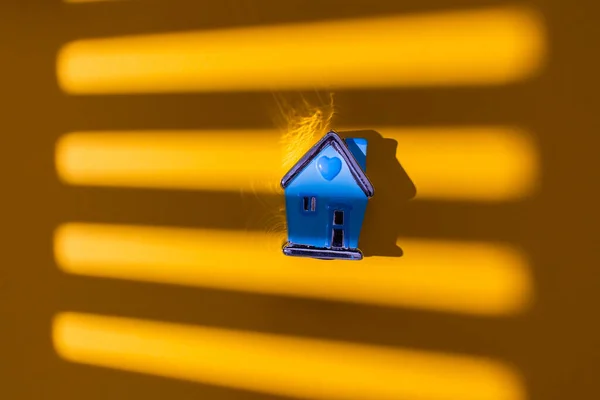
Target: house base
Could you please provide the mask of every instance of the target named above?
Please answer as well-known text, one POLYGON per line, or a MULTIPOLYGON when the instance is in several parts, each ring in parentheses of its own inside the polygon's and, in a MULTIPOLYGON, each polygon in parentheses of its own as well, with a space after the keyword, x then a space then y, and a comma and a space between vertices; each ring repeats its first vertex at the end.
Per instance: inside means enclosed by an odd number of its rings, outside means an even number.
POLYGON ((361 260, 363 257, 362 252, 358 249, 345 249, 323 248, 318 248, 309 246, 294 244, 288 242, 283 248, 283 253, 288 256, 305 257, 327 260, 341 259, 348 260, 361 260))

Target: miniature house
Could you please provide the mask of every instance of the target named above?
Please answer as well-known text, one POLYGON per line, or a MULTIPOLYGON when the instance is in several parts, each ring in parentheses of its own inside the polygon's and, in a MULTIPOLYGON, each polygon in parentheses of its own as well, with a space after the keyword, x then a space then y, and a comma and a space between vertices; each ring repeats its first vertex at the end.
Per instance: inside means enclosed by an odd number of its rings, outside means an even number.
POLYGON ((336 132, 330 131, 300 159, 282 179, 281 185, 285 192, 286 212, 288 232, 288 241, 283 250, 285 255, 329 259, 349 259, 358 260, 362 259, 362 253, 357 247, 368 200, 374 193, 373 187, 365 173, 367 143, 366 139, 350 138, 343 140, 336 132))

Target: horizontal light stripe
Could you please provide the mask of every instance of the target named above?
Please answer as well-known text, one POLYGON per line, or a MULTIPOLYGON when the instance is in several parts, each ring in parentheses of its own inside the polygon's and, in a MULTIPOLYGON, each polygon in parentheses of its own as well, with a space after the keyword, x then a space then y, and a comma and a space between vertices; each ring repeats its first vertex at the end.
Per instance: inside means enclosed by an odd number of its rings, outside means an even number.
MULTIPOLYGON (((56 164, 58 175, 67 183, 75 185, 90 185, 214 190, 272 192, 278 188, 280 180, 287 171, 283 164, 285 146, 281 143, 279 133, 274 130, 248 130, 244 131, 201 131, 75 132, 60 138, 56 150, 56 164)), ((417 198, 498 201, 520 198, 529 195, 535 187, 539 175, 537 151, 528 134, 512 128, 492 127, 470 127, 410 128, 382 127, 376 129, 381 134, 398 142, 396 156, 417 188, 417 198)), ((370 152, 367 160, 376 156, 370 152)))
POLYGON ((161 323, 139 320, 70 313, 63 313, 55 317, 53 325, 53 341, 56 350, 61 357, 73 362, 144 373, 254 391, 261 393, 322 400, 391 400, 408 399, 431 400, 524 400, 526 396, 520 377, 511 369, 499 363, 480 358, 291 337, 161 323))
POLYGON ((540 17, 526 9, 501 8, 486 10, 433 13, 422 15, 399 16, 260 27, 247 27, 222 30, 80 40, 68 44, 60 50, 57 59, 58 81, 63 90, 73 94, 259 90, 290 90, 294 89, 388 87, 428 85, 502 84, 530 76, 542 64, 545 50, 545 39, 540 17))
POLYGON ((509 314, 522 311, 532 298, 532 283, 528 264, 521 253, 509 247, 485 243, 398 239, 405 255, 400 258, 370 257, 358 262, 344 261, 324 261, 283 256, 281 235, 232 231, 181 229, 115 225, 83 224, 67 224, 56 229, 54 246, 57 265, 67 273, 91 276, 198 286, 290 296, 339 300, 379 305, 409 307, 473 314, 509 314))

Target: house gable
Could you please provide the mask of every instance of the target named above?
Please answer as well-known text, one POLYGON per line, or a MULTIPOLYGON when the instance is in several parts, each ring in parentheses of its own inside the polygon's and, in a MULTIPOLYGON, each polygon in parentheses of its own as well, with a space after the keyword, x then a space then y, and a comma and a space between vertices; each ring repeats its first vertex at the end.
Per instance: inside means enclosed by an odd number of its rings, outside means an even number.
POLYGON ((299 171, 286 187, 286 195, 297 196, 314 196, 330 198, 366 198, 366 195, 355 179, 347 162, 340 155, 335 147, 328 145, 313 157, 303 169, 299 171), (329 173, 329 177, 325 174, 323 172, 329 173))
MULTIPOLYGON (((326 135, 305 154, 283 178, 280 185, 285 189, 302 173, 311 165, 310 174, 318 167, 322 178, 314 179, 315 184, 335 180, 340 183, 343 175, 339 176, 345 167, 356 184, 363 192, 366 197, 372 197, 374 193, 374 189, 363 168, 356 159, 354 155, 345 142, 338 136, 336 132, 332 131, 326 135), (333 150, 339 157, 331 156, 333 150), (336 171, 339 173, 331 177, 336 171)), ((360 143, 352 142, 359 151, 362 144, 366 150, 366 143, 360 143)))

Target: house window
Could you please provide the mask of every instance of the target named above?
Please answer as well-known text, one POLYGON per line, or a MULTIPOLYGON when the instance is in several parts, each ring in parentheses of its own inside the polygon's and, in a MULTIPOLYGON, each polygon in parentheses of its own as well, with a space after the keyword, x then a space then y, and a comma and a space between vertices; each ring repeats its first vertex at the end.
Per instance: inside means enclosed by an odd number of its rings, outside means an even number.
POLYGON ((312 212, 316 211, 316 197, 303 197, 303 207, 304 211, 308 211, 312 212))
POLYGON ((343 229, 335 229, 334 227, 333 232, 332 243, 332 247, 336 247, 340 248, 343 247, 343 239, 344 241, 343 234, 343 229))
POLYGON ((343 225, 344 223, 344 211, 339 210, 335 210, 334 213, 334 219, 333 221, 334 225, 343 225))

